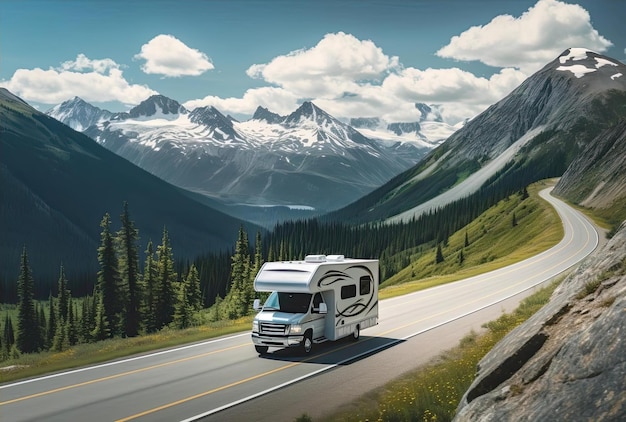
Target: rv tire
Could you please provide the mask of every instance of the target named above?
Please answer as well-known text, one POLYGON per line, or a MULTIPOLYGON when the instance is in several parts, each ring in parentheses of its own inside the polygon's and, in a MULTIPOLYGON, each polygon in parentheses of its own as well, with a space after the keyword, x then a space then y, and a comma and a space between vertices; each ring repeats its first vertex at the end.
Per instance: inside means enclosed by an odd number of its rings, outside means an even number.
POLYGON ((351 338, 353 342, 354 341, 358 341, 360 336, 360 327, 358 324, 355 328, 355 329, 351 338))
POLYGON ((261 355, 266 354, 268 350, 268 346, 260 346, 256 345, 255 348, 257 352, 261 355))
POLYGON ((306 355, 310 354, 313 347, 312 334, 313 333, 309 330, 308 329, 305 333, 304 337, 300 346, 301 353, 306 355))

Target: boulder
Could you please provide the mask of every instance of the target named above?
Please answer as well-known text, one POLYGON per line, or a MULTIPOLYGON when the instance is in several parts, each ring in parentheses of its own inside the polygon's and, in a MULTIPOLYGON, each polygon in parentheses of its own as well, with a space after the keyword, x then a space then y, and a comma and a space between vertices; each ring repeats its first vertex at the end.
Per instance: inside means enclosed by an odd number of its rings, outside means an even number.
POLYGON ((609 421, 626 420, 626 283, 626 221, 606 245, 587 259, 561 283, 554 293, 549 303, 527 321, 508 334, 479 362, 476 378, 461 400, 454 421, 567 421, 580 420, 609 421))

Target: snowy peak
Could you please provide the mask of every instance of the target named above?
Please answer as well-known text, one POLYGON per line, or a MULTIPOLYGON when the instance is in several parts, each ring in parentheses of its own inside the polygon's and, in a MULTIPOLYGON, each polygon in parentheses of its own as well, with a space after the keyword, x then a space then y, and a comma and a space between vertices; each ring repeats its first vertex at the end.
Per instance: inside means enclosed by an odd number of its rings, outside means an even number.
POLYGON ((219 140, 234 139, 239 137, 234 128, 233 121, 230 117, 225 116, 214 107, 212 106, 207 106, 194 109, 189 115, 189 121, 196 124, 205 126, 211 130, 212 137, 219 140))
POLYGON ((420 124, 416 122, 411 123, 392 123, 387 126, 387 129, 399 136, 405 134, 411 133, 418 134, 420 131, 420 124))
POLYGON ((285 119, 284 117, 272 112, 262 106, 258 106, 251 120, 259 120, 264 121, 270 124, 276 124, 280 123, 285 119))
POLYGON ((169 118, 174 117, 179 114, 185 114, 187 111, 181 104, 174 100, 161 95, 153 95, 139 104, 128 112, 129 118, 150 117, 160 117, 169 118))
POLYGON ((411 143, 420 148, 430 149, 440 144, 459 128, 450 125, 444 122, 439 106, 435 105, 429 105, 422 103, 415 103, 415 107, 419 112, 415 121, 401 122, 388 122, 382 119, 374 117, 351 118, 350 125, 358 130, 364 135, 371 139, 375 139, 389 144, 394 143, 398 143, 402 144, 411 143))
POLYGON ((306 101, 295 111, 288 116, 284 121, 285 125, 294 125, 301 124, 305 120, 313 122, 323 127, 328 122, 334 122, 341 123, 325 112, 316 106, 311 101, 306 101))
POLYGON ((443 118, 441 112, 437 106, 430 106, 426 104, 422 103, 415 103, 415 108, 421 113, 420 122, 427 121, 439 122, 443 122, 443 118))
POLYGON ((79 97, 75 97, 60 104, 47 111, 46 114, 56 119, 78 131, 83 131, 89 127, 96 124, 101 121, 108 119, 112 116, 112 113, 106 110, 103 110, 88 103, 79 97))
POLYGON ((556 71, 569 72, 579 79, 587 75, 591 75, 624 84, 624 80, 626 77, 626 66, 618 61, 583 48, 571 48, 564 51, 552 64, 556 71))

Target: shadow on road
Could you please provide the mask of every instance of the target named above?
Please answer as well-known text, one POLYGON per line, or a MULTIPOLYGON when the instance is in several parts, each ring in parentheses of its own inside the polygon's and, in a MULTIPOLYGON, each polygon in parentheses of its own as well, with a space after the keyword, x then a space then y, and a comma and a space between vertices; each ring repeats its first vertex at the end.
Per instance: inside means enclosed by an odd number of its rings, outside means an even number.
POLYGON ((358 341, 354 341, 350 338, 346 338, 333 342, 326 342, 315 345, 310 355, 303 355, 298 348, 270 348, 269 352, 265 354, 259 355, 259 358, 292 362, 304 362, 316 364, 337 365, 347 365, 395 346, 402 343, 407 340, 384 337, 376 337, 362 336, 358 341))

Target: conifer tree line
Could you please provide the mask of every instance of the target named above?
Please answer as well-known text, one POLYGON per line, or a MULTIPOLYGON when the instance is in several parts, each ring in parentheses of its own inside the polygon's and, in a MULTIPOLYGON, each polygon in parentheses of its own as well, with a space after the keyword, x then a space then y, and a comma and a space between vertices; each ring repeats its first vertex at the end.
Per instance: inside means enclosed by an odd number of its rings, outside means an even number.
MULTIPOLYGON (((175 262, 168 232, 164 227, 161 242, 156 248, 150 240, 147 244, 143 266, 139 263, 138 231, 130 217, 128 205, 125 201, 120 219, 121 227, 116 233, 111 230, 111 216, 106 212, 101 222, 100 244, 97 250, 99 268, 93 294, 73 300, 63 266, 61 264, 56 296, 50 293, 46 308, 34 298, 35 282, 25 246, 21 255, 19 276, 17 281, 18 299, 17 307, 18 315, 15 324, 7 312, 2 325, 0 344, 0 361, 24 353, 31 353, 48 350, 60 351, 78 343, 93 342, 115 337, 132 337, 145 333, 153 333, 165 327, 179 329, 198 324, 198 314, 205 306, 205 298, 200 284, 201 273, 207 276, 222 276, 225 271, 207 270, 207 263, 224 267, 223 254, 198 259, 203 270, 199 271, 195 262, 184 266, 175 262), (178 272, 177 267, 185 269, 178 272)), ((217 290, 213 292, 210 320, 233 319, 248 315, 252 310, 254 295, 252 281, 262 264, 261 233, 256 233, 255 250, 251 250, 247 234, 242 226, 239 230, 234 252, 228 256, 230 269, 226 276, 227 284, 222 294, 217 290)))

